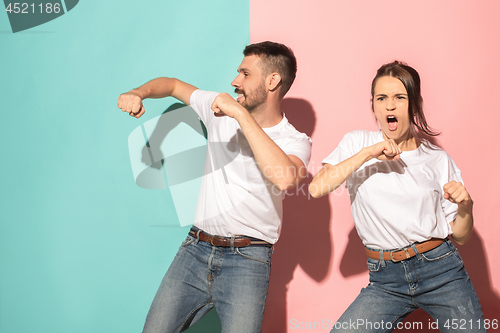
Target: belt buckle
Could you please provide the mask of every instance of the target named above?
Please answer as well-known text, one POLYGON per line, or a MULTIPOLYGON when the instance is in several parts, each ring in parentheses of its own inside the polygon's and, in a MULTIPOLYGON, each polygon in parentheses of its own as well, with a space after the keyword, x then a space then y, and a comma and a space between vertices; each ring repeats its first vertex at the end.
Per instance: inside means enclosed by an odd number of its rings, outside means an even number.
POLYGON ((394 262, 399 262, 403 260, 407 259, 411 257, 407 248, 402 249, 404 250, 395 251, 391 251, 390 254, 390 259, 394 262), (400 251, 404 251, 406 255, 406 258, 400 259, 396 259, 393 257, 393 253, 398 252, 402 252, 400 251))

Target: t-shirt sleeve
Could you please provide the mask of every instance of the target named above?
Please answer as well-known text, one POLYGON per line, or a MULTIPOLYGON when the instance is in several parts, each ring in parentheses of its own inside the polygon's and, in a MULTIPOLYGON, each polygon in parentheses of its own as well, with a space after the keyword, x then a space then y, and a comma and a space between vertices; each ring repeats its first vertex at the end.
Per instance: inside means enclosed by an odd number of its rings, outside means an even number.
MULTIPOLYGON (((447 154, 448 160, 447 171, 443 175, 443 181, 442 187, 447 183, 452 180, 463 183, 462 175, 460 170, 452 159, 447 154)), ((446 219, 448 223, 456 219, 457 215, 458 208, 457 204, 453 203, 445 199, 442 195, 441 199, 441 203, 446 219)))
POLYGON ((358 148, 359 144, 359 140, 356 140, 356 132, 351 132, 346 134, 340 142, 336 149, 328 156, 321 162, 324 164, 329 163, 327 164, 335 165, 349 158, 355 154, 355 150, 358 148))
POLYGON ((194 91, 191 95, 190 100, 190 104, 204 124, 207 126, 211 120, 215 118, 213 111, 211 108, 212 104, 215 99, 219 94, 218 92, 204 91, 199 89, 194 91))
POLYGON ((286 155, 293 155, 301 159, 306 168, 310 162, 312 142, 310 138, 306 134, 302 134, 299 136, 294 138, 286 145, 282 149, 286 155))

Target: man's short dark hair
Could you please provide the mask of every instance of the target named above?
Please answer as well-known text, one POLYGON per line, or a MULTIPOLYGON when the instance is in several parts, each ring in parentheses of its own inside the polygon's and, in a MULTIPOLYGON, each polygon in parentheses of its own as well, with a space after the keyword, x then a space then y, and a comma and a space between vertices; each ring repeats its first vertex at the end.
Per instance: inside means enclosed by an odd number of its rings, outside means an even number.
POLYGON ((296 76, 297 66, 297 62, 292 50, 288 47, 282 44, 268 41, 257 43, 246 46, 243 52, 244 56, 257 55, 262 59, 263 65, 263 74, 268 75, 276 71, 281 77, 280 97, 282 98, 290 88, 296 76))

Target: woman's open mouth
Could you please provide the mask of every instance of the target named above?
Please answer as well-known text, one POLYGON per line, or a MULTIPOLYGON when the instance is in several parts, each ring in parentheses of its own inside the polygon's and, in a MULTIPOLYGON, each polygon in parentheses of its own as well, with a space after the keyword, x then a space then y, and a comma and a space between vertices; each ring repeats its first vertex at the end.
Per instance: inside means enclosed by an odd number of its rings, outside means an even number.
POLYGON ((398 126, 398 122, 397 118, 393 115, 388 115, 386 119, 387 119, 388 127, 388 128, 390 131, 394 131, 397 130, 398 126))

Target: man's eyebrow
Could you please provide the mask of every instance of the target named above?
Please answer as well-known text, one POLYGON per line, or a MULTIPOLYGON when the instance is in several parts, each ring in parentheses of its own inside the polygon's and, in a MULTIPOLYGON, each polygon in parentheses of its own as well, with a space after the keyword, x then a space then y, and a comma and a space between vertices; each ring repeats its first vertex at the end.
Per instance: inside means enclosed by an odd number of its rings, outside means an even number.
POLYGON ((244 71, 250 72, 249 71, 249 69, 247 68, 241 68, 237 69, 237 71, 238 73, 244 71))

